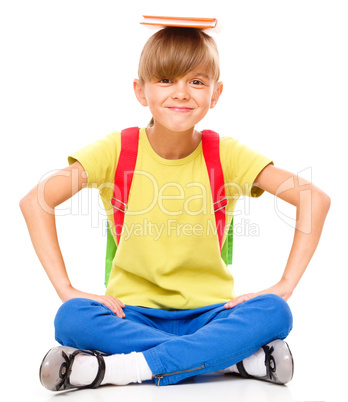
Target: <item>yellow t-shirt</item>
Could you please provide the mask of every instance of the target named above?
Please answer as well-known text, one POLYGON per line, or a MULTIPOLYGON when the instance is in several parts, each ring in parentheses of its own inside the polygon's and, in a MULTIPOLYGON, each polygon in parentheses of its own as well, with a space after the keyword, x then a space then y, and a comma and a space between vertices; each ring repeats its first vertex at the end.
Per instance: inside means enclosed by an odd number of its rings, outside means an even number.
MULTIPOLYGON (((141 128, 140 133, 138 155, 120 242, 114 259, 106 294, 114 296, 126 304, 151 308, 171 309, 191 309, 227 301, 235 297, 233 289, 234 281, 231 273, 221 258, 212 203, 210 184, 201 144, 187 157, 176 160, 167 160, 155 153, 147 137, 146 130, 141 128)), ((244 195, 257 197, 264 191, 252 186, 257 175, 271 160, 241 144, 237 140, 223 136, 220 140, 220 155, 226 187, 226 195, 229 200, 226 210, 226 226, 230 223, 235 205, 239 196, 244 195)), ((88 175, 88 187, 98 188, 111 227, 114 232, 113 210, 110 201, 113 194, 114 178, 121 145, 120 133, 113 133, 69 156, 69 164, 77 160, 81 163, 88 175)))

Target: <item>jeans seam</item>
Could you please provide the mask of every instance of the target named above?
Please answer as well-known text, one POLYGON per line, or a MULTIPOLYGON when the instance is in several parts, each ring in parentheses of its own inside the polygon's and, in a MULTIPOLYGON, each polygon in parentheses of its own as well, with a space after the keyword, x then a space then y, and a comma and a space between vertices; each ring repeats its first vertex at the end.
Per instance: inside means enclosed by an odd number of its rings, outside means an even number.
POLYGON ((155 349, 150 349, 148 350, 143 352, 143 354, 153 374, 154 375, 161 374, 164 372, 164 368, 159 358, 155 349))

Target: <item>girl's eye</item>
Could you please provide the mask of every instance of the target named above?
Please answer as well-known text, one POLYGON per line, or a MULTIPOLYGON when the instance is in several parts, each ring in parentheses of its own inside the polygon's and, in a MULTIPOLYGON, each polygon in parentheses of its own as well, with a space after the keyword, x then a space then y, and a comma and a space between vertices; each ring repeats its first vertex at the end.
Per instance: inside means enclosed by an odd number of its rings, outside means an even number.
POLYGON ((163 83, 167 84, 171 82, 169 79, 164 78, 162 79, 158 82, 163 83))
POLYGON ((199 80, 192 80, 191 83, 195 85, 205 85, 199 80))

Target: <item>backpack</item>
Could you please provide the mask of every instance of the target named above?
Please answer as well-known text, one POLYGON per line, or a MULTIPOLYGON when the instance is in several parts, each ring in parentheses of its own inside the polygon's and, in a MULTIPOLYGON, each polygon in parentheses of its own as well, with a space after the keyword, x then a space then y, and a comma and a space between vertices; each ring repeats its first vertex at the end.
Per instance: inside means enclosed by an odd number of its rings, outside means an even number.
MULTIPOLYGON (((113 207, 115 228, 116 228, 116 244, 108 221, 107 224, 107 241, 105 267, 105 285, 107 286, 112 267, 112 263, 115 256, 120 239, 124 218, 127 208, 128 198, 134 172, 138 153, 139 131, 139 127, 132 127, 121 131, 121 150, 115 174, 113 197, 111 198, 110 202, 113 207)), ((224 244, 222 244, 225 227, 225 213, 223 210, 226 206, 228 201, 225 196, 223 175, 219 152, 219 136, 216 132, 209 130, 203 130, 202 135, 202 145, 203 153, 209 177, 212 194, 216 225, 220 248, 222 258, 227 265, 232 264, 233 234, 233 218, 232 220, 224 244)))

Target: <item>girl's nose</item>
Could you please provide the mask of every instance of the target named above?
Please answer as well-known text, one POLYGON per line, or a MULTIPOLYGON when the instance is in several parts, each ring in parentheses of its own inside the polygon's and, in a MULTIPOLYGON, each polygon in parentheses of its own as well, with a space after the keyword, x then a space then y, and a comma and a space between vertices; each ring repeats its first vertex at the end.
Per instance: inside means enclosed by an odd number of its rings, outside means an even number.
POLYGON ((189 94, 188 88, 185 82, 178 80, 173 87, 172 98, 175 99, 185 100, 189 99, 190 95, 189 94))

